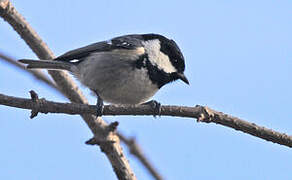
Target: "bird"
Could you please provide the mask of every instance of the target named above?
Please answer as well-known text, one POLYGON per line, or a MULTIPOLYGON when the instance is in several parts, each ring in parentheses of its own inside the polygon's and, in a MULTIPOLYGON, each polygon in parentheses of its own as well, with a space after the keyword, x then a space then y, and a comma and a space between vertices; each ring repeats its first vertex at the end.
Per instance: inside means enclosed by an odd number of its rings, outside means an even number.
POLYGON ((76 49, 67 52, 60 56, 50 60, 19 59, 19 62, 26 64, 26 69, 39 69, 62 70, 66 70, 72 73, 82 84, 86 86, 96 94, 97 98, 97 116, 102 116, 104 104, 104 101, 116 105, 128 105, 151 104, 158 115, 161 111, 161 104, 154 100, 147 101, 154 96, 156 92, 165 85, 177 80, 182 80, 184 83, 189 84, 188 78, 184 75, 185 67, 185 59, 180 49, 175 41, 159 34, 151 33, 147 34, 132 34, 120 36, 107 40, 95 43, 76 49))

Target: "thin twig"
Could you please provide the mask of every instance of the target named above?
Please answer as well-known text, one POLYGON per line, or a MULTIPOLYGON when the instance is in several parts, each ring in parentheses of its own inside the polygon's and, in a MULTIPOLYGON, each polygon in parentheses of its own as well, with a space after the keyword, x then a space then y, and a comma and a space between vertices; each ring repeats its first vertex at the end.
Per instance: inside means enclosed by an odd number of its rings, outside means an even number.
POLYGON ((59 91, 58 87, 56 86, 54 82, 49 79, 42 71, 38 70, 32 70, 26 69, 26 67, 22 64, 18 63, 17 61, 10 57, 9 57, 3 53, 0 52, 0 59, 4 60, 6 62, 10 63, 10 64, 23 70, 26 72, 28 72, 32 74, 35 78, 43 82, 44 82, 51 87, 58 91, 59 91))
MULTIPOLYGON (((117 142, 113 144, 107 143, 100 144, 100 147, 106 155, 110 162, 116 175, 120 179, 135 180, 136 178, 131 168, 130 167, 129 162, 124 154, 120 145, 118 136, 115 133, 107 131, 107 123, 103 120, 94 116, 86 114, 82 116, 94 135, 95 138, 101 141, 106 141, 110 142, 113 141, 117 142)), ((54 57, 52 52, 44 42, 38 35, 24 18, 18 13, 9 0, 0 0, 0 16, 11 25, 14 29, 28 45, 40 59, 53 59, 54 57)), ((68 74, 62 71, 49 71, 49 73, 52 77, 56 83, 63 94, 71 101, 76 103, 80 103, 87 104, 88 102, 74 81, 68 75, 68 74)))
POLYGON ((148 158, 146 158, 146 157, 142 151, 135 138, 130 138, 132 139, 127 138, 123 135, 119 133, 118 134, 118 135, 122 141, 123 142, 126 144, 130 151, 130 153, 136 157, 156 180, 163 180, 162 176, 159 173, 150 162, 148 158))
MULTIPOLYGON (((277 132, 271 129, 269 129, 257 125, 223 113, 222 112, 218 112, 207 107, 198 105, 194 107, 176 106, 161 106, 161 116, 172 116, 179 117, 196 118, 198 122, 214 123, 229 127, 269 141, 290 147, 292 147, 292 136, 289 136, 283 133, 277 132)), ((54 113, 77 114, 96 114, 96 106, 92 105, 79 104, 71 103, 63 103, 48 101, 43 98, 40 106, 38 103, 30 99, 18 98, 1 94, 0 95, 0 104, 8 106, 21 108, 25 109, 29 109, 40 112, 45 113, 54 113)), ((153 115, 153 108, 147 105, 121 106, 108 105, 104 107, 103 115, 153 115)))

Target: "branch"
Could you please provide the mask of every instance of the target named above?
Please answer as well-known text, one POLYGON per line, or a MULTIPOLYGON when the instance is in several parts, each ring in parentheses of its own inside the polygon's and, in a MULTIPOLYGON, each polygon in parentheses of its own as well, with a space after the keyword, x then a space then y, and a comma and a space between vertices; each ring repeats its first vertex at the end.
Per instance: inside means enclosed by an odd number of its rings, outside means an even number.
POLYGON ((118 133, 118 135, 122 141, 123 142, 126 144, 129 149, 131 154, 135 156, 145 167, 152 176, 157 180, 161 180, 163 179, 161 175, 158 172, 153 166, 147 158, 146 158, 141 149, 134 138, 129 139, 125 137, 121 134, 118 133))
MULTIPOLYGON (((112 142, 113 140, 117 143, 100 143, 101 150, 105 153, 111 164, 116 175, 120 179, 135 180, 136 178, 131 168, 130 167, 129 162, 124 154, 120 145, 118 136, 115 133, 107 131, 108 124, 103 120, 94 116, 86 114, 81 116, 94 134, 94 138, 98 139, 103 142, 112 142)), ((14 29, 28 45, 40 59, 53 59, 54 57, 52 52, 28 23, 16 10, 13 6, 9 0, 0 0, 0 16, 11 25, 14 29)), ((71 101, 76 103, 80 103, 87 104, 88 102, 78 87, 74 82, 68 75, 68 74, 62 71, 48 71, 63 94, 71 101)))
MULTIPOLYGON (((277 132, 240 119, 211 109, 203 106, 198 105, 194 107, 176 106, 161 106, 161 115, 170 116, 190 118, 196 118, 198 122, 214 123, 229 127, 269 141, 290 147, 292 147, 292 137, 282 133, 277 132)), ((32 110, 33 112, 50 113, 80 114, 96 114, 96 106, 92 105, 79 104, 71 103, 62 103, 50 101, 43 99, 39 102, 32 99, 17 98, 0 94, 0 104, 8 106, 15 107, 32 110)), ((104 107, 103 115, 153 115, 153 108, 148 105, 118 106, 108 105, 104 107)))

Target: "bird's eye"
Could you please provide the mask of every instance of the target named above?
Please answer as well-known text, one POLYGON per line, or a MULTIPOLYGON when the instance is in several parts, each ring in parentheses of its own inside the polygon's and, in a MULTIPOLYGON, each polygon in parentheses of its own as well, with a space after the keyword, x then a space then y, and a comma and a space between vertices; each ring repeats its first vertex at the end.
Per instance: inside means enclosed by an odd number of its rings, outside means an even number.
POLYGON ((175 61, 173 62, 178 63, 178 60, 176 59, 173 60, 175 61))

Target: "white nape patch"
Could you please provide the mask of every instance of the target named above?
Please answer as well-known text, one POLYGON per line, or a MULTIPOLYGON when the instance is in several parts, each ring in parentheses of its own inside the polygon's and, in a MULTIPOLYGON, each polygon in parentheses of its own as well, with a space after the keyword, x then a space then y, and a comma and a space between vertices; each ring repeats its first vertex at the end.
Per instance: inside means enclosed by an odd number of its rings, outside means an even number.
POLYGON ((76 63, 80 61, 81 60, 75 59, 71 60, 68 62, 75 63, 76 63))
POLYGON ((140 48, 136 48, 136 50, 135 50, 137 54, 138 56, 139 54, 139 56, 144 54, 145 53, 145 49, 142 47, 138 47, 140 48))
POLYGON ((121 56, 127 56, 131 55, 132 57, 129 59, 133 58, 131 59, 136 60, 137 58, 145 53, 145 49, 143 47, 139 47, 137 48, 132 50, 131 48, 131 50, 125 49, 116 49, 110 52, 112 53, 116 53, 120 55, 121 56))
POLYGON ((148 55, 149 59, 152 64, 157 65, 159 69, 163 70, 167 73, 177 72, 175 71, 177 71, 175 67, 171 64, 169 57, 167 55, 160 51, 160 46, 161 48, 160 41, 157 39, 153 40, 150 40, 143 42, 144 47, 146 52, 148 55))

